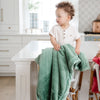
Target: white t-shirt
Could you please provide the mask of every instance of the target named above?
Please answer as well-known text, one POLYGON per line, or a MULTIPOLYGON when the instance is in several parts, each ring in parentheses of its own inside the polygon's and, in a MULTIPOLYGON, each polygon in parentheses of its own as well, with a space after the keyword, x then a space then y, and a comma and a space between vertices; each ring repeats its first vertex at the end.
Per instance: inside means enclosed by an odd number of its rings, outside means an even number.
POLYGON ((72 45, 74 48, 76 45, 76 40, 80 38, 80 34, 79 33, 74 27, 70 25, 66 30, 62 29, 63 28, 59 25, 54 25, 50 31, 49 34, 50 34, 54 37, 56 38, 57 43, 61 45, 68 44, 72 45))

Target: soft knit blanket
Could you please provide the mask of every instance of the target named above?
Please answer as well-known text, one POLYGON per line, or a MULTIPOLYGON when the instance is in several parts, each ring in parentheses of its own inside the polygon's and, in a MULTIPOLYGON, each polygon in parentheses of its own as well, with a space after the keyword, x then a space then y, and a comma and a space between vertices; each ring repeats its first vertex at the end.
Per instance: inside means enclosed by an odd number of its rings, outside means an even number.
POLYGON ((42 54, 39 55, 35 60, 39 66, 40 67, 38 77, 37 94, 37 100, 66 100, 67 94, 68 96, 70 86, 73 73, 73 69, 78 69, 76 70, 84 71, 90 69, 89 64, 87 59, 83 53, 80 53, 78 56, 75 52, 75 50, 71 45, 67 44, 60 47, 62 48, 58 51, 57 51, 52 48, 47 48, 42 50, 42 54))

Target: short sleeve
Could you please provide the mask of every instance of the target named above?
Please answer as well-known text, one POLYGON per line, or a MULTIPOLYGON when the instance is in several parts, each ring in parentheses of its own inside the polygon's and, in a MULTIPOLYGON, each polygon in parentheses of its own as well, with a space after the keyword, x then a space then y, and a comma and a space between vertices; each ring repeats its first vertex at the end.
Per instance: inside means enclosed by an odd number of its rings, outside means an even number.
POLYGON ((79 34, 78 30, 75 29, 75 40, 79 39, 80 37, 80 32, 79 34))
POLYGON ((52 36, 56 38, 56 30, 55 26, 53 26, 50 31, 49 34, 53 35, 52 36))

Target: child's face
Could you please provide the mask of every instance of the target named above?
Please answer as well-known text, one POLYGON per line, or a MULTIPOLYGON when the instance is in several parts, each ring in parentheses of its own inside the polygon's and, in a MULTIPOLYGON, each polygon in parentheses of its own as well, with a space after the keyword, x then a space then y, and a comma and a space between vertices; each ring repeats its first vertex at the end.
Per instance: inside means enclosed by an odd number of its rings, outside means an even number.
POLYGON ((56 10, 56 20, 59 25, 63 25, 68 24, 71 18, 68 13, 63 10, 64 9, 58 8, 56 10))

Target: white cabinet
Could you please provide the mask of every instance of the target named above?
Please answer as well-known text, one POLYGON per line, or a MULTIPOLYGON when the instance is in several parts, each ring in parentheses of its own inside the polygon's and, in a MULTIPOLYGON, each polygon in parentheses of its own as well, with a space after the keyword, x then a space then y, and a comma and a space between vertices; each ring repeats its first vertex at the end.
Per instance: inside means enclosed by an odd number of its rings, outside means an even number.
POLYGON ((9 35, 11 34, 7 35, 8 34, 4 35, 0 35, 0 76, 3 75, 1 76, 15 75, 15 65, 13 61, 11 61, 11 58, 19 51, 29 43, 29 42, 38 40, 39 41, 43 41, 41 40, 45 41, 49 41, 49 36, 44 35, 44 36, 29 35, 9 35))
POLYGON ((8 74, 6 75, 10 74, 8 75, 15 74, 15 65, 11 60, 12 57, 20 50, 21 50, 22 46, 22 36, 18 35, 20 36, 16 35, 18 36, 14 35, 12 36, 10 35, 0 35, 0 75, 4 75, 8 74))
POLYGON ((50 39, 49 35, 23 35, 22 40, 22 45, 23 47, 27 44, 32 41, 50 41, 50 39))
POLYGON ((9 33, 14 32, 12 33, 17 32, 18 32, 19 28, 18 27, 19 22, 18 19, 19 16, 18 11, 19 10, 18 7, 18 0, 0 0, 0 33, 7 33, 11 32, 9 33))

